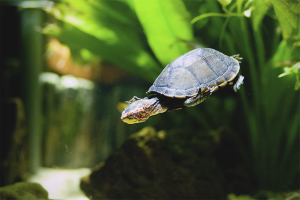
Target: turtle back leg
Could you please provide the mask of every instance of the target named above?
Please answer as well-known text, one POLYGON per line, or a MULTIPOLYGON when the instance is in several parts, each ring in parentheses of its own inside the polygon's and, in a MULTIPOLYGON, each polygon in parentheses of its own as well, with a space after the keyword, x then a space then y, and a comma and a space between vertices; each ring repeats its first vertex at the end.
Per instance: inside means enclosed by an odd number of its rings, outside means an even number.
POLYGON ((236 93, 237 91, 240 87, 241 84, 243 84, 244 76, 240 75, 237 80, 233 87, 233 88, 236 93))
POLYGON ((187 107, 191 107, 196 105, 202 102, 210 96, 213 92, 215 88, 202 87, 204 88, 200 88, 198 93, 197 96, 188 98, 184 103, 185 106, 187 107))

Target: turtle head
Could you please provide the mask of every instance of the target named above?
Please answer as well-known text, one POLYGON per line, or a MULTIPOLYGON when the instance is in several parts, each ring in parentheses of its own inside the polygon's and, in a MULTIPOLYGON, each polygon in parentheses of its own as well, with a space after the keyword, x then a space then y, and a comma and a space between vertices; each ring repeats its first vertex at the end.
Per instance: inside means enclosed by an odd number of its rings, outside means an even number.
POLYGON ((141 99, 137 97, 133 97, 130 101, 128 101, 129 104, 122 113, 121 120, 126 123, 129 124, 131 124, 145 122, 151 115, 156 114, 155 109, 158 102, 157 98, 153 98, 149 99, 147 98, 141 99))

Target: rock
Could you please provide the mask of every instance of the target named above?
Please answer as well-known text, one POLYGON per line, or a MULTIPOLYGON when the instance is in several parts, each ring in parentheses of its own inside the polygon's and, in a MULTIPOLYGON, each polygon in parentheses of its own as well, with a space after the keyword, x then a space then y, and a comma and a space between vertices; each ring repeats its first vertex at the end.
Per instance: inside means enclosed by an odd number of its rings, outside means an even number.
POLYGON ((110 155, 108 159, 94 168, 93 172, 88 176, 81 179, 81 188, 90 199, 192 199, 226 199, 226 195, 224 178, 215 158, 214 153, 218 145, 214 140, 212 135, 192 132, 178 131, 166 134, 163 130, 157 133, 152 127, 146 127, 139 132, 131 135, 129 139, 118 149, 110 155))
POLYGON ((28 137, 26 124, 25 113, 22 101, 18 98, 13 98, 9 99, 5 99, 1 101, 2 115, 1 122, 0 148, 0 186, 9 185, 21 181, 25 180, 25 176, 29 171, 29 154, 28 137))
POLYGON ((0 187, 0 199, 3 200, 29 200, 36 200, 34 199, 44 200, 48 199, 48 193, 40 184, 36 183, 19 182, 12 185, 9 185, 4 187, 0 187))

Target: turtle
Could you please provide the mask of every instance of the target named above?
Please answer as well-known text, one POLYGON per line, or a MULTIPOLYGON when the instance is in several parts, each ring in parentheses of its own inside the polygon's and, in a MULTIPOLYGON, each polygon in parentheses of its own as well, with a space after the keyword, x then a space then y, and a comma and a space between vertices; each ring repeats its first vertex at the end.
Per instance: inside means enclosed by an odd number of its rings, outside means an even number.
POLYGON ((228 56, 216 50, 209 48, 197 48, 182 55, 174 60, 164 68, 146 94, 153 94, 151 97, 139 98, 135 96, 126 103, 130 104, 122 111, 121 120, 126 123, 131 124, 145 122, 150 116, 169 111, 194 106, 202 102, 218 90, 230 85, 231 85, 236 93, 245 78, 241 75, 237 76, 240 68, 239 64, 241 59, 238 55, 228 56))

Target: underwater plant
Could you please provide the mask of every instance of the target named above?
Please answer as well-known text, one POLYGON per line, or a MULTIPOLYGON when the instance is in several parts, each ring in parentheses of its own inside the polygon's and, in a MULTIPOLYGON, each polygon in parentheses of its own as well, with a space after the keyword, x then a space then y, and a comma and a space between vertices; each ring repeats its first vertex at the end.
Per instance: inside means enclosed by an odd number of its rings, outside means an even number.
POLYGON ((299 18, 300 0, 234 0, 203 1, 161 0, 143 1, 138 0, 106 1, 62 0, 45 10, 58 20, 58 24, 52 24, 44 28, 44 33, 57 38, 62 42, 68 45, 74 57, 81 57, 80 53, 83 48, 95 55, 100 56, 102 60, 111 63, 136 75, 148 82, 150 86, 166 64, 195 47, 207 46, 216 49, 228 55, 240 54, 243 59, 241 66, 241 72, 245 77, 245 83, 241 89, 238 99, 227 96, 223 100, 213 99, 202 104, 201 108, 192 108, 171 117, 174 121, 173 126, 184 126, 188 128, 200 128, 206 130, 215 129, 221 126, 226 127, 234 136, 246 161, 258 180, 261 189, 274 190, 285 190, 296 185, 299 175, 299 91, 299 87, 300 35, 299 18))

